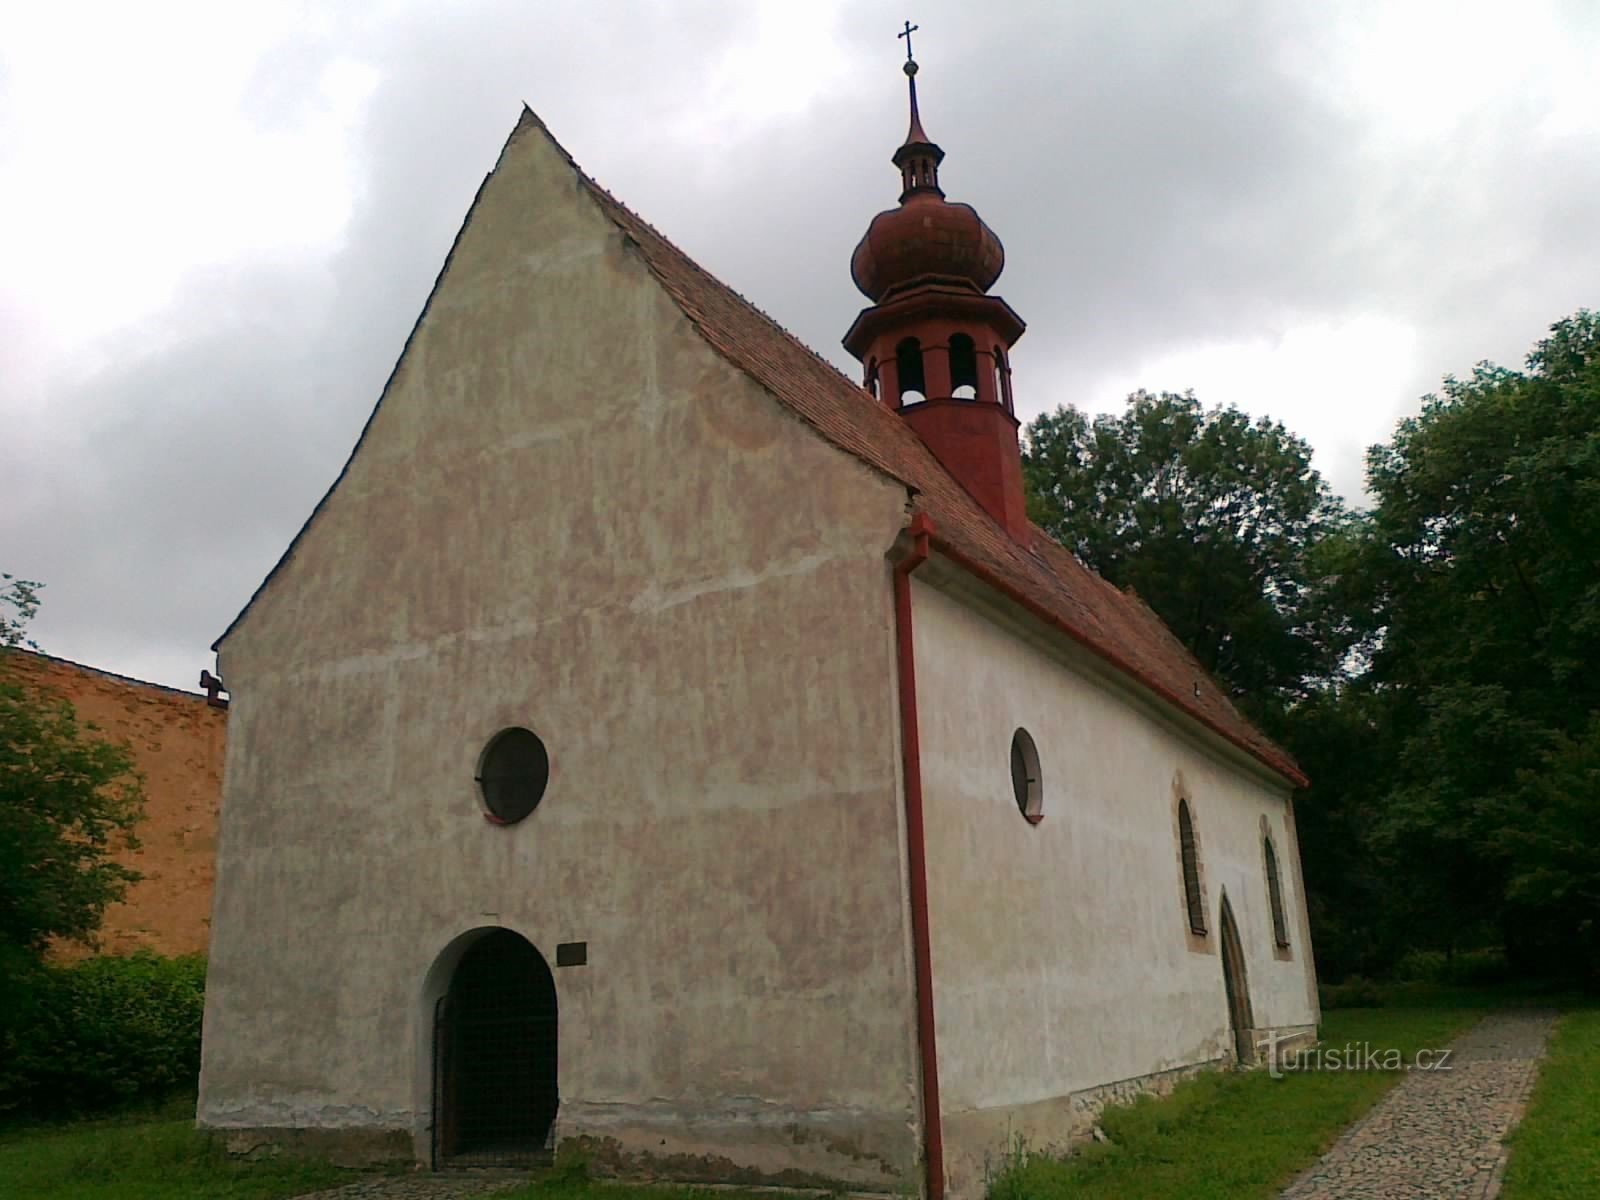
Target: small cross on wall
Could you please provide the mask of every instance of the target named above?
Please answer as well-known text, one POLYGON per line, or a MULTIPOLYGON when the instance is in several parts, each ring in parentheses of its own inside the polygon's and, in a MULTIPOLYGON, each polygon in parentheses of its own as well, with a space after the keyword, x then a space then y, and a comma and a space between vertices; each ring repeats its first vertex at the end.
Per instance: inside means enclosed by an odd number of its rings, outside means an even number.
POLYGON ((220 678, 203 669, 200 676, 199 685, 207 694, 207 703, 213 707, 224 708, 228 707, 228 700, 219 694, 226 688, 220 678))

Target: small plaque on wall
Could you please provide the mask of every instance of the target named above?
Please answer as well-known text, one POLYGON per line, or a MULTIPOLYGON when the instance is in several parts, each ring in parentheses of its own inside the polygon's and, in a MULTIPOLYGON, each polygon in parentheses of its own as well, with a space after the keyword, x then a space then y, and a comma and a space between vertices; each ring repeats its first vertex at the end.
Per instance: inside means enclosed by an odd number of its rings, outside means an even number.
POLYGON ((558 943, 556 950, 556 967, 582 966, 587 964, 587 942, 579 942, 558 943))

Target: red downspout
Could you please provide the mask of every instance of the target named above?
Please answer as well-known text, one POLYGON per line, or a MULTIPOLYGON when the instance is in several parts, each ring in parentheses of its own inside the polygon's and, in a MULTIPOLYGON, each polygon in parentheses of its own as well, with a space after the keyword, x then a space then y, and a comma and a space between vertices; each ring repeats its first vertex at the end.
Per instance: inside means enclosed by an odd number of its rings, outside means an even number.
POLYGON ((895 608, 909 886, 917 1001, 917 1029, 922 1081, 922 1099, 927 1200, 944 1200, 945 1182, 934 1009, 920 749, 916 695, 910 575, 928 559, 933 523, 925 513, 916 513, 908 527, 912 550, 894 566, 893 587, 895 608))

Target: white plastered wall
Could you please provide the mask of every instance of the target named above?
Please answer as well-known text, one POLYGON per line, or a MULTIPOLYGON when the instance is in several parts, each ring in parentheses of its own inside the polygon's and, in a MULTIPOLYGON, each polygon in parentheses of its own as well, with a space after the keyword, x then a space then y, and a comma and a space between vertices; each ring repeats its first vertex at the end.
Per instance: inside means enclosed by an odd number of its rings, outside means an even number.
POLYGON ((1218 913, 1224 889, 1239 925, 1256 1028, 1303 1028, 1318 1020, 1295 844, 1287 822, 1288 787, 1209 749, 1091 670, 1075 669, 1047 637, 929 584, 918 575, 913 598, 941 1096, 949 1177, 956 1196, 980 1193, 985 1156, 998 1158, 1009 1135, 1047 1146, 1074 1129, 1073 1094, 1227 1058, 1232 1049, 1222 970, 1218 913), (1210 935, 1196 940, 1188 934, 1176 838, 1174 783, 1190 798, 1200 845, 1210 935), (1030 731, 1041 759, 1044 820, 1031 826, 1018 811, 1010 779, 1010 742, 1018 726, 1030 731), (1285 961, 1275 949, 1261 851, 1262 820, 1274 832, 1292 941, 1285 961))
POLYGON ((426 313, 345 477, 220 651, 232 697, 199 1109, 201 1125, 224 1130, 372 1131, 399 1138, 426 1160, 432 1114, 428 1043, 439 956, 475 927, 505 926, 525 935, 553 965, 559 942, 587 941, 588 965, 557 969, 562 1137, 586 1136, 621 1162, 655 1154, 681 1176, 842 1179, 861 1188, 916 1186, 915 1061, 896 741, 892 612, 885 550, 903 520, 905 490, 826 443, 710 349, 587 194, 541 128, 525 122, 485 186, 426 313), (553 759, 548 793, 526 822, 504 829, 484 821, 472 775, 485 741, 512 724, 536 730, 553 759))

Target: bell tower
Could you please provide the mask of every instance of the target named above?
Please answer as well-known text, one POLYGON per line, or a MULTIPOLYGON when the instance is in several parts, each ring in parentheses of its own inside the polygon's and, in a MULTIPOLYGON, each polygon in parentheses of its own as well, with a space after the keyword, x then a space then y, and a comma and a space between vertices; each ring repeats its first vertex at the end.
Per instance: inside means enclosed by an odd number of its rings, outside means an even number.
POLYGON ((863 383, 877 400, 902 415, 952 474, 1015 539, 1024 539, 1028 530, 1008 352, 1025 330, 1025 324, 1002 298, 987 294, 1005 266, 1002 243, 971 206, 946 200, 937 175, 945 153, 923 130, 918 105, 916 64, 908 41, 905 71, 909 88, 910 124, 907 137, 892 157, 903 182, 898 207, 877 214, 852 254, 851 271, 857 287, 874 303, 860 312, 843 339, 844 347, 864 365, 863 383))

